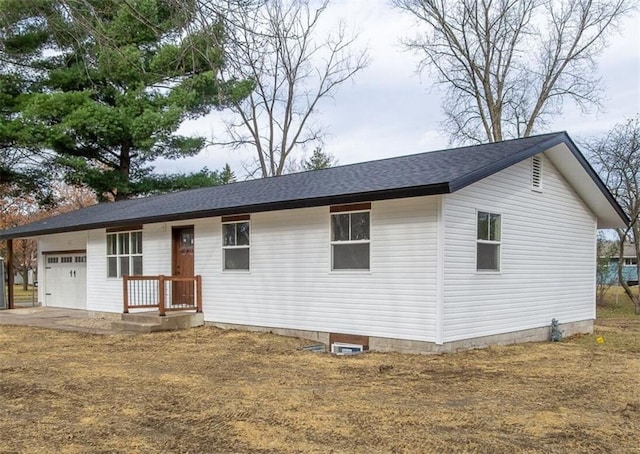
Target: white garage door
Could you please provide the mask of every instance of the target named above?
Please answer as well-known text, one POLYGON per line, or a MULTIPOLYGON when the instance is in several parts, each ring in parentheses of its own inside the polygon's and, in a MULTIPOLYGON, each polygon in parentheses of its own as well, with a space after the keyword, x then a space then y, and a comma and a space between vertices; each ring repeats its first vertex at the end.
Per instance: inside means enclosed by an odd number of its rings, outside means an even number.
POLYGON ((44 255, 45 265, 45 306, 82 309, 86 309, 86 253, 57 253, 44 255))

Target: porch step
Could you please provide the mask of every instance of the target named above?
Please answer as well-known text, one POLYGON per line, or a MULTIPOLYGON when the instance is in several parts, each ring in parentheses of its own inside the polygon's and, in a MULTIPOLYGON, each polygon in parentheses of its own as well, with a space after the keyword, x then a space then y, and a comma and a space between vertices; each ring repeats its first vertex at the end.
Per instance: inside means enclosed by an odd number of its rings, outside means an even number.
POLYGON ((132 321, 122 320, 120 321, 114 321, 111 326, 113 330, 121 331, 125 332, 146 333, 144 334, 153 332, 162 331, 162 325, 158 323, 151 323, 136 321, 132 321))
POLYGON ((204 325, 204 318, 203 313, 195 313, 173 312, 161 317, 156 310, 153 312, 145 312, 121 314, 122 320, 118 321, 112 322, 112 329, 129 332, 144 333, 148 333, 160 331, 167 331, 187 329, 204 325))

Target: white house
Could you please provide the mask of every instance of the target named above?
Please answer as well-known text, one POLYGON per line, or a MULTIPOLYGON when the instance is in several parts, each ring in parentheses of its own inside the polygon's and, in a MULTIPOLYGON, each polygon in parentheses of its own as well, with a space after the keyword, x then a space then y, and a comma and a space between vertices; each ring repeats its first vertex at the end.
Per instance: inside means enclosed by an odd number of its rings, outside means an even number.
POLYGON ((199 297, 206 322, 226 328, 260 329, 332 343, 338 349, 358 345, 375 350, 435 352, 500 343, 548 339, 551 319, 558 319, 565 334, 592 332, 595 308, 596 229, 623 226, 628 219, 566 133, 552 134, 389 159, 94 206, 0 232, 0 240, 36 236, 39 242, 39 299, 43 305, 122 313, 125 298, 130 309, 161 304, 169 309, 194 307, 199 297))

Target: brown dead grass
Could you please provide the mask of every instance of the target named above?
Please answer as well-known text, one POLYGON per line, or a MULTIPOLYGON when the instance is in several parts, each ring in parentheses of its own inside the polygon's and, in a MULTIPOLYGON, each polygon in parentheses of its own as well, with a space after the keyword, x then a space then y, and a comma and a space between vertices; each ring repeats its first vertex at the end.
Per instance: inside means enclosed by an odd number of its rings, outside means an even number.
POLYGON ((198 453, 223 452, 593 452, 640 452, 640 317, 610 318, 593 334, 558 343, 527 344, 432 356, 372 353, 342 358, 299 350, 305 341, 270 335, 202 328, 176 333, 109 337, 18 327, 0 327, 0 451, 37 453, 136 452, 198 453), (594 342, 598 335, 604 336, 604 345, 594 342))

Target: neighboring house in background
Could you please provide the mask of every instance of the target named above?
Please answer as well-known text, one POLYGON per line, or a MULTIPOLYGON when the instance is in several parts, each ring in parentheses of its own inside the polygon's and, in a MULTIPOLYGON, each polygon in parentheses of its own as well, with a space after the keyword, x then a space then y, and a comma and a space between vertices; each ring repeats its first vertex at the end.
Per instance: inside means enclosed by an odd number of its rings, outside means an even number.
MULTIPOLYGON (((638 282, 637 262, 637 258, 634 243, 625 243, 624 250, 623 265, 622 269, 623 279, 628 282, 634 284, 638 282)), ((617 251, 609 260, 609 264, 606 275, 606 282, 618 283, 618 265, 619 257, 617 251)))
MULTIPOLYGON (((16 272, 14 276, 14 284, 17 285, 22 285, 24 281, 23 273, 19 272, 16 272)), ((35 276, 34 272, 35 271, 30 269, 29 271, 28 269, 28 285, 34 285, 35 276)))
POLYGON ((88 207, 0 233, 0 239, 35 237, 39 240, 39 300, 46 306, 71 307, 110 312, 122 311, 124 297, 131 306, 152 305, 164 297, 163 304, 174 309, 201 295, 205 321, 224 328, 260 329, 332 343, 334 350, 363 349, 438 352, 501 343, 548 339, 551 319, 559 319, 565 334, 591 332, 595 315, 596 229, 622 227, 629 220, 566 133, 555 133, 502 142, 419 154, 88 207), (144 275, 130 278, 124 286, 122 275, 144 275))

